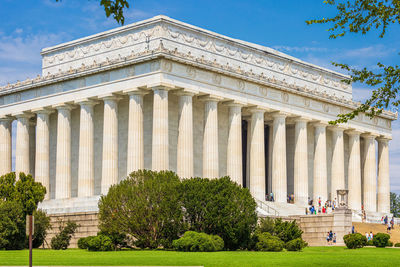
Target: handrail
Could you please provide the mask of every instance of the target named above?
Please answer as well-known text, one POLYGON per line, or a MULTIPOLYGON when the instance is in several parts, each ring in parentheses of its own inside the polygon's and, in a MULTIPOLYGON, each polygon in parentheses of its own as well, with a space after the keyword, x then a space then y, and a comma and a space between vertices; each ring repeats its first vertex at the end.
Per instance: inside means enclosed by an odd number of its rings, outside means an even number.
POLYGON ((269 214, 271 214, 271 210, 273 212, 274 216, 279 216, 279 212, 275 209, 271 207, 265 202, 258 199, 255 199, 257 204, 260 208, 261 209, 265 211, 269 214))

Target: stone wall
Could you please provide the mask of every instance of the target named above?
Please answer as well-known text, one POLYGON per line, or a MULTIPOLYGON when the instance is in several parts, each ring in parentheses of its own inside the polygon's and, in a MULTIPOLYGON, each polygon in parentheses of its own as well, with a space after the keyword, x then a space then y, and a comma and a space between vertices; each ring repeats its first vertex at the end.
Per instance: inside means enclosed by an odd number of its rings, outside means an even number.
POLYGON ((97 234, 98 230, 98 216, 97 212, 92 212, 90 213, 84 213, 64 214, 50 215, 52 229, 48 233, 46 238, 45 247, 50 247, 51 238, 55 236, 59 231, 60 220, 67 222, 68 220, 76 222, 79 226, 74 236, 72 237, 69 248, 77 248, 77 242, 79 238, 97 234))

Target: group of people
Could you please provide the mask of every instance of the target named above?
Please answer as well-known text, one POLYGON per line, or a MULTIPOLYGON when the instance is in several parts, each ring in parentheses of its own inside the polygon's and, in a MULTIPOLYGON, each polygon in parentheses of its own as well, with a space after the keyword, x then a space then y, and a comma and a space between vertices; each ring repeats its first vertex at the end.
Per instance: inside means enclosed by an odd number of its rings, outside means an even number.
POLYGON ((394 216, 389 222, 389 219, 387 215, 381 218, 381 222, 385 225, 387 226, 387 233, 389 233, 390 234, 392 229, 394 229, 394 216))
POLYGON ((327 239, 327 243, 328 245, 332 245, 336 244, 336 233, 333 233, 331 229, 327 234, 326 241, 327 239))
POLYGON ((312 201, 309 197, 308 205, 309 203, 309 208, 306 208, 306 215, 311 214, 311 215, 322 214, 326 214, 330 212, 330 211, 334 211, 336 208, 337 203, 336 198, 332 201, 333 200, 327 200, 322 206, 322 201, 320 197, 318 199, 318 208, 316 208, 313 204, 313 199, 312 201))
POLYGON ((372 230, 370 233, 366 232, 365 235, 367 239, 367 241, 369 241, 373 240, 374 234, 373 236, 372 230))

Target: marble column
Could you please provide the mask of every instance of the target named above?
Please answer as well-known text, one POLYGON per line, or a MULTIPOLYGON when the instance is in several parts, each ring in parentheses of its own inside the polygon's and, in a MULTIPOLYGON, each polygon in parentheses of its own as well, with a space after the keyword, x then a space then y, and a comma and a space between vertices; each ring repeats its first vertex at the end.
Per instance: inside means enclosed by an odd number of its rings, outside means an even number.
POLYGON ((219 178, 219 169, 218 130, 218 100, 210 98, 205 101, 205 120, 203 142, 203 178, 219 178))
POLYGON ((348 177, 348 191, 349 189, 348 200, 349 208, 355 210, 361 210, 361 170, 360 147, 360 132, 356 131, 349 131, 351 132, 346 132, 349 136, 349 154, 348 177))
POLYGON ((307 132, 307 119, 300 118, 295 120, 295 140, 294 163, 294 195, 295 203, 302 206, 308 206, 308 155, 307 132))
POLYGON ((136 90, 134 91, 128 92, 129 98, 129 108, 128 131, 127 161, 127 173, 128 175, 132 172, 139 170, 144 169, 144 146, 143 123, 143 97, 147 92, 140 90, 136 90))
POLYGON ((14 116, 17 118, 16 148, 16 152, 15 171, 18 178, 21 171, 22 173, 28 174, 30 170, 29 135, 29 119, 33 116, 30 114, 21 113, 14 116))
POLYGON ((326 124, 322 123, 314 123, 315 131, 315 144, 314 161, 313 178, 314 176, 313 191, 313 195, 314 203, 318 203, 319 198, 321 198, 321 202, 323 206, 327 198, 327 163, 326 140, 326 124))
POLYGON ((276 202, 287 203, 287 179, 286 156, 286 115, 278 113, 272 115, 273 119, 272 154, 272 190, 276 202))
POLYGON ((49 131, 50 123, 49 118, 53 110, 46 109, 42 108, 43 109, 32 110, 37 114, 36 133, 36 139, 35 174, 35 180, 41 184, 46 187, 46 191, 45 200, 50 199, 50 167, 49 163, 50 159, 50 144, 49 131))
POLYGON ((250 151, 250 191, 254 198, 265 202, 266 191, 265 193, 265 156, 264 123, 264 116, 265 110, 257 109, 251 109, 250 112, 252 113, 251 118, 251 128, 250 151))
POLYGON ((227 175, 230 176, 231 180, 235 182, 239 185, 242 185, 243 182, 242 177, 242 141, 242 120, 241 111, 242 105, 234 103, 229 104, 229 120, 227 152, 227 175))
POLYGON ((78 197, 89 197, 94 195, 94 106, 98 103, 90 100, 79 101, 80 108, 79 149, 78 179, 78 197))
POLYGON ((156 171, 167 170, 169 169, 169 130, 168 123, 169 125, 168 114, 168 90, 166 89, 156 87, 158 89, 154 89, 153 110, 153 117, 152 150, 152 170, 156 171))
POLYGON ((6 117, 2 117, 4 118, 0 118, 0 175, 3 175, 11 172, 12 170, 12 128, 11 124, 12 122, 12 118, 6 117))
POLYGON ((56 199, 65 199, 71 197, 71 114, 72 106, 64 104, 60 105, 54 106, 58 111, 57 132, 57 141, 56 164, 56 184, 55 195, 56 199))
POLYGON ((385 138, 378 138, 378 196, 378 212, 386 213, 390 213, 390 191, 389 158, 389 150, 388 145, 389 139, 385 138))
POLYGON ((344 154, 344 143, 343 128, 337 127, 331 127, 332 135, 332 145, 333 151, 332 151, 331 174, 331 196, 332 200, 336 200, 336 204, 338 200, 337 193, 337 189, 345 189, 345 185, 344 154))
POLYGON ((102 97, 104 104, 104 112, 103 135, 103 141, 102 164, 102 169, 101 192, 102 195, 106 195, 110 187, 118 182, 118 102, 120 98, 113 95, 102 97))
POLYGON ((363 185, 363 202, 365 211, 372 212, 376 212, 376 208, 377 180, 376 163, 377 165, 376 158, 376 153, 375 136, 373 135, 366 134, 361 136, 364 138, 364 153, 363 178, 364 178, 363 185))
POLYGON ((179 92, 179 116, 178 131, 177 154, 177 173, 180 178, 190 178, 194 176, 194 164, 193 159, 194 155, 193 144, 193 106, 192 99, 194 94, 189 92, 179 92))

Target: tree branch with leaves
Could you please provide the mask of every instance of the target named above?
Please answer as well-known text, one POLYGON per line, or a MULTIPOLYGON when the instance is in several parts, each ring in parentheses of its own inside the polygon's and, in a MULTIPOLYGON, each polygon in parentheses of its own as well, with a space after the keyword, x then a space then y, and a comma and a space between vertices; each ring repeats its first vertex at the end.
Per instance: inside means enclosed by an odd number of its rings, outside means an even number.
MULTIPOLYGON (((349 33, 358 33, 365 34, 373 29, 380 31, 379 37, 383 38, 392 24, 400 24, 400 0, 349 0, 343 1, 325 0, 324 3, 336 7, 337 13, 334 17, 310 20, 306 21, 307 25, 316 24, 334 24, 327 31, 331 33, 329 37, 331 39, 342 37, 349 33)), ((378 62, 376 72, 367 68, 359 69, 353 68, 347 64, 332 62, 333 65, 349 72, 352 80, 345 80, 346 83, 359 82, 368 85, 374 89, 370 98, 365 101, 354 110, 345 114, 339 114, 337 120, 330 122, 332 124, 345 123, 353 119, 360 113, 364 113, 371 118, 382 113, 384 109, 392 107, 397 108, 400 103, 400 98, 398 93, 400 88, 400 69, 398 65, 390 66, 378 62)))

